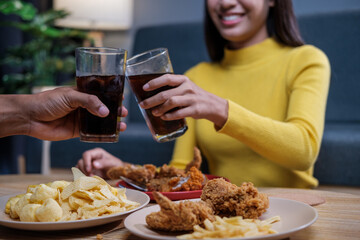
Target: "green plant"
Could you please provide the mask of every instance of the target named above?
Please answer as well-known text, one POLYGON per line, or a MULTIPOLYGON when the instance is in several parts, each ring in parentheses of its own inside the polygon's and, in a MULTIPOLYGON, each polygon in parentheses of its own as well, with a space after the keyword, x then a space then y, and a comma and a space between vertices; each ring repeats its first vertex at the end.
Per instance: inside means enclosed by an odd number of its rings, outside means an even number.
POLYGON ((19 16, 22 21, 13 21, 1 22, 1 25, 15 27, 30 35, 33 39, 20 46, 8 48, 4 57, 3 55, 0 64, 16 67, 16 72, 5 74, 2 78, 0 84, 0 93, 30 93, 33 86, 56 85, 56 79, 59 74, 64 73, 73 76, 75 71, 75 63, 74 52, 75 48, 80 46, 87 37, 86 32, 67 28, 56 28, 55 21, 69 15, 65 10, 49 10, 42 13, 38 13, 36 8, 31 4, 20 0, 0 0, 0 12, 7 15, 12 14, 19 16))

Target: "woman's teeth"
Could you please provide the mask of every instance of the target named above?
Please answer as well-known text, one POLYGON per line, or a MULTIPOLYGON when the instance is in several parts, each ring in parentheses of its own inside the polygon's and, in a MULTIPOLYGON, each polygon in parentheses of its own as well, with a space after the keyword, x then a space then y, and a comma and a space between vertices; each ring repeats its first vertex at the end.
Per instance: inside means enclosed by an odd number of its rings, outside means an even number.
POLYGON ((232 21, 237 19, 240 17, 237 15, 233 15, 229 16, 223 16, 223 20, 228 21, 232 21))

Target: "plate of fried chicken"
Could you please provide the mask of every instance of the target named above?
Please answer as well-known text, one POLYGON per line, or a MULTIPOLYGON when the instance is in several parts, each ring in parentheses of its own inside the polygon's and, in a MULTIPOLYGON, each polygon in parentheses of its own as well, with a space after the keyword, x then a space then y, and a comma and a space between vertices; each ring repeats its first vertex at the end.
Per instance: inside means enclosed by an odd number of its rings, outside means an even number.
POLYGON ((247 237, 236 237, 233 239, 282 239, 287 237, 296 232, 308 227, 316 221, 318 215, 316 210, 307 204, 293 200, 270 197, 263 193, 258 192, 257 188, 250 182, 245 182, 241 186, 237 186, 218 177, 217 179, 209 180, 204 187, 200 198, 196 199, 177 201, 172 201, 162 194, 158 192, 154 192, 154 198, 158 204, 140 210, 128 216, 124 222, 125 227, 133 234, 146 239, 163 239, 174 240, 193 231, 195 226, 203 226, 205 221, 212 221, 219 216, 224 217, 241 216, 246 220, 261 220, 275 217, 279 217, 280 221, 273 224, 274 232, 267 235, 247 237))
MULTIPOLYGON (((202 189, 207 182, 208 181, 215 178, 219 178, 218 176, 203 174, 200 169, 202 161, 201 153, 198 148, 194 147, 194 159, 187 165, 185 169, 180 169, 164 164, 158 168, 154 164, 136 165, 127 163, 122 166, 112 168, 106 173, 110 179, 122 179, 116 184, 120 187, 124 187, 132 189, 143 189, 145 193, 149 196, 151 200, 155 200, 152 192, 160 192, 171 200, 178 200, 199 198, 202 192, 202 189)), ((228 179, 224 178, 226 181, 230 181, 228 179)))

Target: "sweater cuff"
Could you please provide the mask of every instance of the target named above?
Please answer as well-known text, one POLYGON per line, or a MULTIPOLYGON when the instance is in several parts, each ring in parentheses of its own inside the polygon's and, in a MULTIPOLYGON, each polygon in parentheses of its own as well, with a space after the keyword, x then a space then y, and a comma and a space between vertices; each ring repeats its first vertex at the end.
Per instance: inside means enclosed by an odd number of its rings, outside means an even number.
POLYGON ((250 123, 255 120, 254 119, 253 113, 252 113, 241 106, 228 99, 227 98, 229 108, 228 113, 228 118, 226 122, 222 128, 217 131, 218 133, 222 133, 231 136, 235 137, 239 137, 239 135, 243 135, 248 131, 246 126, 250 126, 254 123, 250 123))

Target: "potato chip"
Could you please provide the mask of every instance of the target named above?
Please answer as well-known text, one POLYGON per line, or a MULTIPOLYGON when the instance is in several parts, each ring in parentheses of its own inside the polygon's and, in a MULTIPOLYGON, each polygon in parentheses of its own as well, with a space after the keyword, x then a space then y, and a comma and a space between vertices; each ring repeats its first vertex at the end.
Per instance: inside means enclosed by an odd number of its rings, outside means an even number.
POLYGON ((94 198, 92 199, 95 200, 102 200, 106 199, 105 196, 100 193, 100 192, 95 191, 93 192, 92 193, 94 198))
POLYGON ((70 217, 68 221, 80 220, 78 219, 80 219, 77 213, 78 212, 71 212, 70 215, 70 217))
POLYGON ((63 181, 56 181, 48 183, 47 186, 51 187, 52 188, 61 190, 61 191, 70 184, 70 182, 62 180, 63 181))
POLYGON ((27 189, 27 193, 34 193, 36 189, 39 185, 29 185, 27 189))
POLYGON ((99 193, 95 191, 79 190, 78 191, 72 194, 72 196, 73 196, 86 199, 90 200, 101 199, 101 200, 106 198, 105 197, 99 193))
POLYGON ((32 194, 31 193, 27 193, 23 195, 16 203, 14 207, 14 213, 19 216, 20 216, 21 209, 26 205, 30 203, 30 198, 32 194))
POLYGON ((94 200, 92 204, 92 206, 94 206, 96 208, 100 208, 104 206, 106 206, 110 204, 111 204, 112 200, 108 199, 104 199, 106 200, 94 200))
POLYGON ((51 198, 50 198, 46 200, 45 200, 43 204, 38 208, 36 209, 35 214, 36 218, 41 222, 53 222, 57 221, 61 218, 63 214, 63 210, 62 209, 59 205, 58 202, 51 198))
POLYGON ((67 213, 68 212, 72 212, 73 210, 70 205, 68 201, 63 201, 61 205, 60 205, 63 210, 63 214, 67 213))
POLYGON ((100 189, 100 193, 106 198, 112 200, 116 202, 119 202, 119 200, 116 195, 113 194, 107 186, 101 186, 100 189))
POLYGON ((61 196, 62 200, 66 199, 71 195, 79 190, 89 190, 94 188, 101 184, 101 183, 98 179, 91 177, 84 176, 77 179, 66 187, 65 188, 61 194, 61 196))
POLYGON ((5 212, 13 218, 20 218, 21 221, 39 221, 43 222, 66 221, 85 219, 108 215, 126 211, 135 208, 141 204, 127 199, 125 189, 117 189, 112 187, 103 179, 97 176, 91 177, 86 177, 79 169, 73 168, 74 182, 60 181, 56 181, 45 184, 33 185, 29 185, 27 189, 27 193, 10 198, 6 205, 5 212))
POLYGON ((19 214, 20 221, 29 222, 37 222, 37 219, 35 213, 38 208, 41 207, 41 204, 26 204, 21 210, 19 214))
MULTIPOLYGON (((78 217, 81 219, 86 219, 93 218, 103 215, 100 213, 102 208, 96 208, 92 206, 93 208, 94 209, 90 209, 91 206, 88 205, 83 208, 79 208, 78 211, 78 217)), ((103 208, 105 207, 104 205, 103 208)))
POLYGON ((60 189, 57 189, 58 195, 57 201, 58 200, 59 201, 59 205, 62 205, 62 201, 63 202, 61 198, 61 194, 60 189))
POLYGON ((71 196, 67 199, 69 199, 68 203, 71 208, 71 209, 75 210, 79 208, 80 207, 85 206, 83 205, 88 204, 92 202, 90 201, 92 200, 88 199, 79 198, 75 196, 71 196))
POLYGON ((104 185, 110 187, 108 188, 112 188, 106 181, 98 176, 97 177, 96 175, 92 177, 96 179, 100 181, 98 182, 101 182, 101 185, 104 185))
POLYGON ((80 177, 87 176, 81 172, 78 168, 73 167, 71 168, 72 172, 74 181, 80 178, 80 177))
POLYGON ((18 201, 24 194, 21 194, 10 198, 6 204, 5 209, 5 213, 9 214, 11 218, 17 218, 19 217, 17 213, 14 209, 15 209, 15 206, 18 201))
POLYGON ((30 200, 30 202, 35 203, 43 203, 46 199, 50 198, 55 199, 58 197, 58 193, 57 189, 52 188, 44 184, 40 184, 39 186, 35 188, 35 192, 31 195, 30 200))
MULTIPOLYGON (((111 187, 110 191, 116 196, 118 196, 118 190, 116 188, 112 187, 111 187)), ((125 189, 124 188, 124 190, 125 190, 125 189)))
POLYGON ((115 189, 117 190, 117 194, 118 198, 126 198, 126 188, 122 188, 120 189, 115 189))

